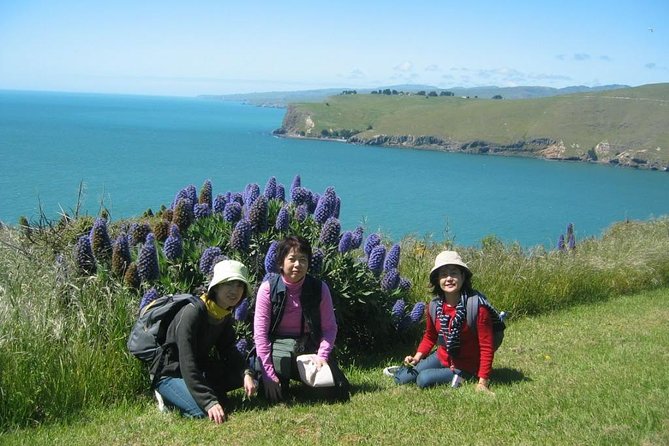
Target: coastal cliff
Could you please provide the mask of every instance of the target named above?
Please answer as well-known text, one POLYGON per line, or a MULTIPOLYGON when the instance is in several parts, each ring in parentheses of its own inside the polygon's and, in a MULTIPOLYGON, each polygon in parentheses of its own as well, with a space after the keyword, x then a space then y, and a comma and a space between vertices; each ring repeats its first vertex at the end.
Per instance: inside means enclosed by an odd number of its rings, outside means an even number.
POLYGON ((533 157, 552 160, 580 161, 636 168, 669 171, 669 132, 666 125, 669 120, 669 84, 659 84, 654 86, 637 87, 594 95, 570 95, 557 98, 504 101, 463 98, 432 99, 404 98, 380 98, 369 95, 355 98, 344 96, 331 97, 322 104, 289 104, 281 128, 274 133, 286 137, 334 140, 363 145, 420 149, 467 153, 533 157))

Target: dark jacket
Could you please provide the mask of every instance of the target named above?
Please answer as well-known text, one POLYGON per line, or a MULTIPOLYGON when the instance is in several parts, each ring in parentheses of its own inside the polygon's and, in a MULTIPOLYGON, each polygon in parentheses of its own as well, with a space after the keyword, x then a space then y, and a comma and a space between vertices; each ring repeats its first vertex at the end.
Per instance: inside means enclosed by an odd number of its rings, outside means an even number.
POLYGON ((224 384, 215 381, 223 369, 236 375, 242 380, 245 367, 245 360, 235 345, 236 336, 233 327, 231 314, 218 321, 209 316, 203 306, 188 304, 178 313, 168 327, 165 344, 167 351, 160 376, 183 377, 189 391, 200 408, 207 412, 211 407, 220 402, 216 390, 224 384))

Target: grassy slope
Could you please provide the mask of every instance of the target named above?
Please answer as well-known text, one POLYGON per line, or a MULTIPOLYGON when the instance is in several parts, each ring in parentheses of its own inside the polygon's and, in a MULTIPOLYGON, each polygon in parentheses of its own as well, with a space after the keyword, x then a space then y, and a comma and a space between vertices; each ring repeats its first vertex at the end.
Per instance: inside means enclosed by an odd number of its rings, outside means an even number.
MULTIPOLYGON (((73 424, 24 430, 0 436, 2 444, 205 444, 219 442, 226 444, 438 444, 434 427, 440 424, 449 443, 464 444, 669 444, 669 383, 666 372, 669 362, 666 347, 669 343, 669 311, 666 305, 669 289, 665 288, 632 296, 616 298, 603 303, 573 307, 558 313, 510 322, 505 342, 496 356, 493 380, 496 397, 474 393, 471 384, 457 390, 439 388, 423 391, 410 387, 397 387, 380 373, 380 368, 394 359, 372 361, 373 366, 350 367, 348 373, 356 390, 350 403, 330 405, 299 400, 269 408, 260 403, 241 402, 237 393, 232 400, 238 407, 224 426, 216 426, 207 421, 189 421, 172 414, 162 416, 148 399, 90 412, 73 424)), ((408 351, 397 351, 394 356, 395 362, 408 351)))
POLYGON ((368 95, 335 96, 320 104, 295 104, 296 110, 310 116, 315 124, 312 134, 319 135, 322 129, 352 129, 363 130, 361 136, 385 135, 430 135, 461 142, 481 140, 499 144, 508 144, 534 138, 549 138, 564 142, 569 155, 580 155, 604 140, 615 146, 646 150, 646 158, 669 161, 669 110, 669 84, 654 84, 640 87, 601 92, 522 100, 498 100, 466 99, 455 97, 439 97, 435 98, 368 95), (370 125, 373 129, 365 131, 370 125))

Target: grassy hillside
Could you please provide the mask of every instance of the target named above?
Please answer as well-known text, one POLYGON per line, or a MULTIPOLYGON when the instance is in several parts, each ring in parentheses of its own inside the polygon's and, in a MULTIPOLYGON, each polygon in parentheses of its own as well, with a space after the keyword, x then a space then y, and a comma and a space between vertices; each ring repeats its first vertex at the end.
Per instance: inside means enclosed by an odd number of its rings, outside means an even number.
POLYGON ((492 147, 491 151, 518 150, 519 142, 541 141, 529 148, 530 154, 555 158, 580 158, 608 162, 615 158, 617 163, 650 164, 661 169, 669 164, 669 84, 656 84, 639 87, 600 92, 521 100, 496 100, 454 97, 394 96, 376 95, 349 95, 329 97, 324 103, 301 103, 292 105, 284 121, 284 130, 290 135, 322 136, 324 130, 335 135, 343 129, 355 131, 353 142, 399 145, 420 145, 409 143, 374 139, 379 135, 399 136, 403 135, 432 136, 442 141, 438 145, 451 150, 464 149, 473 141, 483 141, 480 145, 492 147), (539 151, 547 148, 552 149, 544 154, 539 151))
POLYGON ((496 354, 492 380, 493 396, 476 393, 471 382, 458 389, 440 387, 421 391, 414 386, 398 387, 381 373, 382 367, 398 362, 409 350, 400 348, 381 357, 369 358, 365 364, 350 365, 345 369, 355 390, 349 403, 331 404, 310 400, 304 391, 298 391, 292 400, 270 407, 260 399, 243 401, 238 390, 232 396, 229 407, 234 408, 226 424, 217 426, 207 420, 197 421, 185 419, 174 414, 160 414, 147 394, 131 401, 120 401, 103 408, 97 407, 68 422, 17 430, 0 435, 0 443, 11 445, 128 445, 230 444, 235 445, 355 444, 384 445, 440 444, 435 426, 438 421, 443 423, 442 436, 454 444, 555 445, 569 444, 590 445, 667 444, 669 440, 669 411, 666 346, 669 341, 667 300, 669 289, 662 289, 600 303, 576 306, 559 313, 511 321, 504 343, 496 354))

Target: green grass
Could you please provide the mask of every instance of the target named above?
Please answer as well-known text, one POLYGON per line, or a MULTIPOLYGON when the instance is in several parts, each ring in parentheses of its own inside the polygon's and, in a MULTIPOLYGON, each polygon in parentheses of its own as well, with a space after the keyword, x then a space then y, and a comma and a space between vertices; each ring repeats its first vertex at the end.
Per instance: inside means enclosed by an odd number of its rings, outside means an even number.
POLYGON ((307 115, 315 123, 310 135, 319 136, 322 130, 356 129, 362 132, 358 136, 364 139, 377 135, 428 135, 459 143, 480 140, 499 145, 506 145, 539 138, 549 138, 556 141, 563 141, 567 156, 581 156, 601 142, 606 141, 613 147, 632 150, 633 155, 640 159, 669 163, 669 130, 665 123, 669 121, 669 84, 656 84, 639 87, 592 93, 583 93, 545 98, 518 100, 499 100, 467 99, 456 97, 433 97, 428 99, 420 96, 350 95, 329 97, 326 102, 293 104, 283 125, 292 131, 307 130, 304 122, 307 115))
POLYGON ((147 396, 140 396, 137 400, 98 406, 69 421, 4 433, 0 440, 4 444, 126 444, 167 445, 220 443, 227 444, 437 444, 446 442, 457 444, 669 444, 669 381, 667 377, 669 333, 668 287, 593 304, 575 305, 557 313, 511 321, 505 341, 495 358, 493 381, 494 397, 476 393, 471 384, 457 390, 444 387, 421 391, 414 387, 397 387, 380 373, 384 365, 397 362, 407 351, 400 349, 381 358, 368 358, 369 364, 350 365, 348 372, 355 390, 350 402, 345 404, 326 404, 316 401, 305 401, 304 393, 289 402, 271 407, 257 400, 242 402, 238 392, 232 395, 231 404, 235 406, 227 423, 221 426, 202 420, 186 420, 174 414, 161 415, 147 396))

